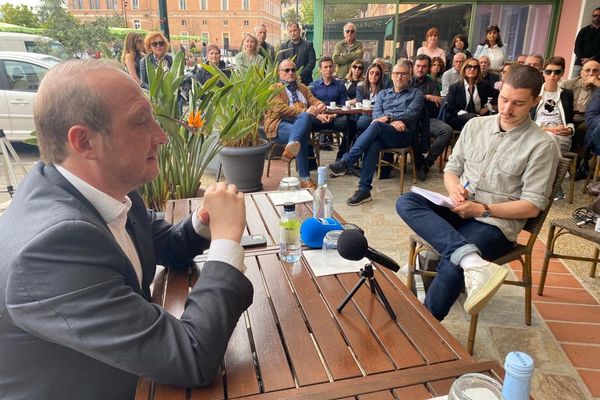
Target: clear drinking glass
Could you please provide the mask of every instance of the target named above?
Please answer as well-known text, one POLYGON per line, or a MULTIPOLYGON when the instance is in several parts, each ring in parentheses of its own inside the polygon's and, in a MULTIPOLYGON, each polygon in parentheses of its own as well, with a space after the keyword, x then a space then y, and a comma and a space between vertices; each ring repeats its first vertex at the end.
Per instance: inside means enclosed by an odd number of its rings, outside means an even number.
POLYGON ((499 382, 492 378, 486 375, 478 373, 471 373, 460 376, 452 385, 448 396, 448 400, 503 400, 502 394, 502 388, 499 382))
POLYGON ((340 236, 343 231, 341 230, 332 230, 327 232, 323 240, 322 253, 322 258, 326 265, 331 266, 339 265, 343 259, 339 254, 337 250, 337 243, 340 236))
POLYGON ((298 178, 296 177, 285 177, 281 179, 279 186, 279 191, 299 191, 300 189, 300 182, 298 178))

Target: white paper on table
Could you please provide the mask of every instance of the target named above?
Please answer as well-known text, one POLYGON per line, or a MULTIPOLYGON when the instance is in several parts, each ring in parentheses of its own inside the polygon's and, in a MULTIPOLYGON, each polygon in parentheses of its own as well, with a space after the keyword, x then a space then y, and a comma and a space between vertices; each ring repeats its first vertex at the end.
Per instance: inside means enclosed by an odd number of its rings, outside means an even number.
POLYGON ((287 202, 300 203, 308 202, 313 200, 313 197, 308 190, 300 190, 298 191, 269 192, 268 195, 275 206, 282 205, 287 202))
POLYGON ((359 272, 369 261, 366 257, 361 260, 355 261, 347 260, 338 255, 328 262, 325 261, 321 249, 317 249, 315 250, 308 250, 302 252, 313 272, 316 277, 322 276, 345 273, 359 272))
POLYGON ((449 208, 453 208, 455 206, 449 196, 443 195, 437 192, 432 191, 415 186, 411 186, 411 191, 420 195, 424 197, 428 200, 437 205, 449 208))
POLYGON ((448 397, 446 394, 445 396, 441 396, 430 399, 432 400, 447 400, 448 398, 448 397))

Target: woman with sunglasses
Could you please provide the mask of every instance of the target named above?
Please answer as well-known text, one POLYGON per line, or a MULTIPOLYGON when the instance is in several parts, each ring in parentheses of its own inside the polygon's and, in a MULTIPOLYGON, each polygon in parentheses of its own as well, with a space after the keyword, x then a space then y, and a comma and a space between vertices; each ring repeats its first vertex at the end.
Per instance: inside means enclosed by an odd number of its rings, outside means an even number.
POLYGON ((493 110, 492 105, 497 104, 497 94, 491 85, 482 79, 478 59, 470 58, 465 61, 462 67, 460 74, 462 78, 459 82, 452 84, 449 89, 446 98, 446 121, 455 130, 461 130, 468 121, 472 118, 480 116, 489 115, 493 110))
POLYGON ((501 39, 499 28, 497 25, 491 25, 486 30, 485 34, 477 48, 473 58, 477 59, 484 55, 489 57, 490 61, 490 72, 499 75, 506 59, 506 50, 501 39))
POLYGON ((449 70, 452 66, 452 62, 455 54, 460 53, 465 54, 467 59, 472 57, 472 55, 468 48, 469 45, 467 35, 460 33, 455 35, 452 41, 452 45, 446 54, 446 65, 449 70))
POLYGON ((149 89, 149 84, 147 70, 147 62, 151 63, 155 68, 162 67, 166 72, 171 68, 173 61, 171 56, 166 52, 169 50, 170 44, 161 32, 151 32, 146 35, 144 42, 148 54, 140 60, 140 70, 141 86, 144 88, 149 89))
POLYGON ((444 61, 441 57, 434 57, 431 62, 431 66, 429 74, 430 78, 436 83, 439 92, 441 92, 442 84, 442 75, 445 70, 445 66, 444 61))
MULTIPOLYGON (((365 80, 357 85, 356 101, 360 102, 365 99, 370 100, 373 108, 375 107, 375 101, 378 93, 384 89, 383 80, 383 68, 378 64, 372 64, 367 70, 365 80)), ((372 120, 371 116, 367 114, 361 114, 357 122, 357 135, 358 135, 368 128, 372 120)))
POLYGON ((574 132, 574 116, 573 107, 574 101, 573 92, 568 89, 563 89, 558 85, 560 80, 564 74, 565 68, 565 61, 563 57, 555 56, 547 60, 544 64, 544 84, 540 93, 541 99, 536 107, 532 108, 531 115, 532 119, 542 128, 554 137, 560 148, 561 153, 569 152, 570 148, 572 136, 574 132))
POLYGON ((240 51, 235 57, 235 64, 240 71, 243 72, 247 70, 251 65, 255 64, 260 66, 264 59, 258 52, 258 39, 251 34, 245 34, 240 51))
POLYGON ((139 33, 129 32, 124 40, 123 51, 121 61, 125 66, 129 75, 136 83, 140 84, 140 61, 145 55, 143 52, 144 48, 143 39, 139 33))
POLYGON ((439 38, 440 34, 438 29, 432 26, 426 33, 426 41, 424 46, 420 47, 417 51, 417 55, 424 54, 428 55, 430 58, 439 57, 444 58, 445 54, 444 50, 438 47, 439 38))
POLYGON ((358 84, 364 81, 363 71, 364 67, 362 60, 354 60, 351 65, 349 72, 345 75, 345 85, 347 92, 347 97, 354 105, 357 101, 356 99, 357 95, 357 88, 358 84))

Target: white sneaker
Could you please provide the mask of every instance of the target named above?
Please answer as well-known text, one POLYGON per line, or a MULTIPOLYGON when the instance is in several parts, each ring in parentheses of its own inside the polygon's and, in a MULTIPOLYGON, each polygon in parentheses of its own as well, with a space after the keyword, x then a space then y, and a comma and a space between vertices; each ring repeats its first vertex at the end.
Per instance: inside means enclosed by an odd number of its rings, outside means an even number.
POLYGON ((464 304, 464 308, 467 313, 471 315, 476 315, 485 307, 502 284, 509 271, 508 267, 499 265, 492 263, 488 263, 487 265, 479 267, 475 267, 464 270, 465 285, 467 293, 467 298, 464 304))

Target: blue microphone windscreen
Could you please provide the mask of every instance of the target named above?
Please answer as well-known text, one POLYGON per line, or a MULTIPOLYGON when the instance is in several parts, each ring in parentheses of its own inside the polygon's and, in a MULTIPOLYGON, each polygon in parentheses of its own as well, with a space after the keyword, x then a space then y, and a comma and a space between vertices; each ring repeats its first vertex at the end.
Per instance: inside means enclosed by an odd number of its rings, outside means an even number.
POLYGON ((336 220, 332 218, 323 219, 309 218, 302 223, 300 231, 302 242, 308 246, 314 248, 322 248, 323 240, 327 232, 331 230, 339 230, 343 229, 342 225, 336 220))

